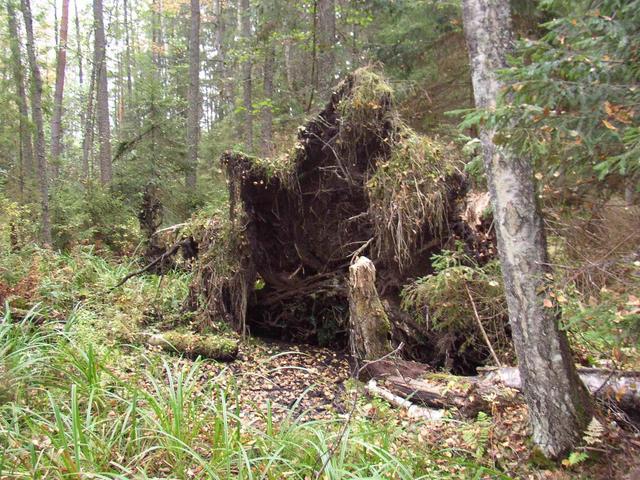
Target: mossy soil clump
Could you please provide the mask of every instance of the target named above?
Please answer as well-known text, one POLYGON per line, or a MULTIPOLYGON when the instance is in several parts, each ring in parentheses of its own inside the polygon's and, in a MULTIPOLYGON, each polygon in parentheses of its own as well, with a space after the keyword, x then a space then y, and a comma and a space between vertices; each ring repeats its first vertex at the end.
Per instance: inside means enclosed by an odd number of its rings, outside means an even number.
POLYGON ((371 258, 378 273, 376 286, 388 312, 394 340, 408 343, 406 352, 415 359, 430 360, 425 336, 416 344, 421 326, 399 308, 401 289, 412 279, 432 272, 431 256, 461 240, 472 256, 493 240, 479 235, 463 218, 468 187, 455 146, 418 135, 403 123, 394 106, 392 88, 371 68, 364 68, 345 78, 321 113, 298 131, 298 140, 292 150, 272 159, 257 159, 240 153, 228 152, 221 157, 228 176, 230 199, 228 217, 212 220, 199 236, 201 255, 188 304, 209 321, 222 320, 242 331, 307 342, 345 344, 348 333, 348 298, 347 275, 350 263, 359 254, 371 258))

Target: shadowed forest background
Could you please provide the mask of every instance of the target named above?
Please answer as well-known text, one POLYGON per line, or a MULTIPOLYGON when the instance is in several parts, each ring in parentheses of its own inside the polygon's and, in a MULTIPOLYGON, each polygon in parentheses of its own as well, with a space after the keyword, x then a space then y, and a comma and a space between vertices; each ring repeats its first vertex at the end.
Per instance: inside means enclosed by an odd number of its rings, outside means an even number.
POLYGON ((476 31, 470 12, 493 2, 373 0, 0 0, 0 359, 0 478, 638 478, 640 404, 638 340, 640 333, 640 3, 636 0, 500 0, 510 24, 491 32, 476 31), (503 218, 499 207, 501 169, 488 152, 520 167, 530 182, 529 211, 540 221, 541 275, 532 272, 532 295, 552 331, 522 330, 526 295, 513 279, 526 264, 509 262, 509 226, 523 219, 517 197, 503 218), (575 412, 556 408, 560 419, 573 415, 581 430, 565 435, 569 447, 550 448, 537 434, 562 422, 532 413, 536 392, 555 391, 559 383, 526 374, 526 359, 550 357, 539 339, 558 335, 575 412), (482 38, 498 39, 494 52, 483 52, 482 38))

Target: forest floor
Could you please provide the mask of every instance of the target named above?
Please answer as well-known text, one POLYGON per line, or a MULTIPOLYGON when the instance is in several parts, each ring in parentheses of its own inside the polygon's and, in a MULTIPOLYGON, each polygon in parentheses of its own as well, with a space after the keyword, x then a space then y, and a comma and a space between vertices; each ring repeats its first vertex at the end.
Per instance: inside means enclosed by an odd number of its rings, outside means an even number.
POLYGON ((319 347, 250 339, 241 344, 238 359, 231 363, 186 359, 149 345, 131 345, 119 339, 118 331, 124 324, 135 325, 148 315, 150 306, 168 316, 179 314, 190 276, 186 273, 170 273, 162 279, 155 276, 132 278, 122 289, 110 290, 120 278, 135 269, 133 264, 108 261, 88 251, 64 255, 37 251, 3 256, 0 266, 0 296, 10 304, 0 325, 0 478, 287 478, 310 479, 366 478, 395 479, 437 478, 640 479, 640 437, 630 424, 623 429, 605 415, 591 433, 590 442, 556 466, 532 457, 526 409, 517 395, 510 404, 496 403, 472 419, 462 419, 453 411, 440 422, 419 422, 381 400, 366 396, 361 384, 351 379, 351 368, 345 353, 319 347))

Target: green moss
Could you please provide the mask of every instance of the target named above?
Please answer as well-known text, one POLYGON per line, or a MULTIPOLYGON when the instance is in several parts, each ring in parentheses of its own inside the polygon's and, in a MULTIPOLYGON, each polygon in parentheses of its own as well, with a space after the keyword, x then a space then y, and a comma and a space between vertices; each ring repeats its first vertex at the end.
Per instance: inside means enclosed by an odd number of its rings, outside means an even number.
POLYGON ((551 470, 556 469, 558 465, 554 461, 547 458, 541 450, 537 446, 533 446, 531 452, 529 459, 530 464, 540 469, 551 470))
POLYGON ((447 176, 453 173, 458 162, 456 151, 440 142, 417 134, 406 126, 401 126, 390 142, 390 152, 386 158, 377 158, 378 168, 365 186, 370 202, 369 212, 376 228, 379 254, 393 255, 401 266, 410 261, 412 253, 421 239, 420 233, 427 227, 431 237, 440 237, 446 223, 447 201, 447 176))
POLYGON ((199 357, 209 358, 226 361, 235 359, 238 352, 238 340, 233 338, 216 335, 199 335, 189 332, 169 331, 163 333, 156 343, 160 344, 165 350, 178 352, 184 354, 189 357, 199 357))
POLYGON ((357 70, 353 75, 353 82, 352 89, 349 95, 341 100, 338 106, 338 110, 342 117, 343 123, 349 125, 352 129, 358 125, 366 125, 372 122, 376 122, 380 115, 381 110, 388 110, 387 102, 391 102, 393 98, 393 90, 384 77, 376 72, 375 68, 371 66, 367 66, 357 70))

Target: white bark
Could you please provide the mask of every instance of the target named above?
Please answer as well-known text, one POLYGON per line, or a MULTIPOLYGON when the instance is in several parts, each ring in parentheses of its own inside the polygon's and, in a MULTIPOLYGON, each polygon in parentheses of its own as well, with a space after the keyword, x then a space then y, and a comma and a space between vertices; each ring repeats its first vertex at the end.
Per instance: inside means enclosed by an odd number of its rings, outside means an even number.
MULTIPOLYGON (((543 301, 547 294, 548 261, 542 219, 537 207, 531 165, 528 159, 517 157, 493 143, 494 132, 484 127, 480 136, 484 152, 484 161, 491 197, 498 240, 498 247, 504 279, 514 343, 519 363, 520 374, 523 380, 523 391, 529 409, 534 442, 546 456, 556 458, 570 451, 579 439, 591 416, 591 410, 588 392, 578 377, 569 349, 565 333, 558 329, 558 309, 543 307, 543 301)), ((497 70, 504 67, 506 54, 511 47, 511 20, 508 0, 463 0, 464 26, 470 58, 475 101, 478 108, 491 110, 495 108, 502 86, 497 75, 497 70)))

